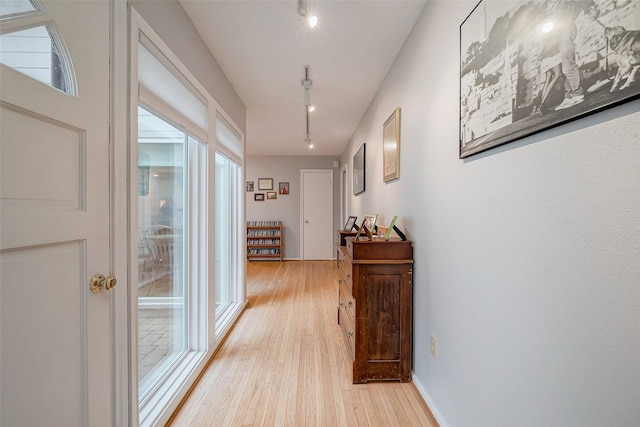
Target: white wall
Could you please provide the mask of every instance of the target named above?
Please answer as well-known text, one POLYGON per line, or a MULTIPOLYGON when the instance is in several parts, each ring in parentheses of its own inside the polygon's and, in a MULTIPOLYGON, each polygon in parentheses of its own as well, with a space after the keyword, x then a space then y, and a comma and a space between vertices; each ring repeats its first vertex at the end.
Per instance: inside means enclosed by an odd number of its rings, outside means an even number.
POLYGON ((397 213, 399 224, 414 242, 414 378, 443 426, 613 426, 638 427, 640 413, 640 99, 506 145, 465 160, 458 159, 459 25, 475 5, 475 1, 430 1, 362 121, 341 160, 349 161, 362 142, 367 142, 367 192, 349 199, 351 214, 378 212, 384 225, 397 213), (383 123, 396 107, 402 107, 400 180, 386 184, 382 180, 381 136, 383 123), (429 352, 429 333, 438 338, 438 357, 434 361, 429 352))
POLYGON ((324 169, 333 170, 334 203, 334 228, 340 228, 339 221, 339 168, 333 168, 333 161, 338 158, 322 156, 246 156, 246 181, 254 181, 254 192, 246 192, 246 215, 247 221, 267 220, 283 220, 285 239, 285 259, 300 259, 300 169, 324 169), (254 193, 265 193, 266 199, 266 191, 258 190, 258 178, 274 178, 274 191, 278 191, 278 182, 290 182, 290 195, 277 195, 277 200, 254 201, 254 193))

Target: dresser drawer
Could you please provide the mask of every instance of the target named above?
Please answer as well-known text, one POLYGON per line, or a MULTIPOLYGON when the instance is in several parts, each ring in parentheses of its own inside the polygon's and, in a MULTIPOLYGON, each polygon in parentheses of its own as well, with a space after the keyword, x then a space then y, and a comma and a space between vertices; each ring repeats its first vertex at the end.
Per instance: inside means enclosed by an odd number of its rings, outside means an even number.
POLYGON ((352 295, 350 285, 344 282, 341 282, 339 288, 339 303, 341 307, 344 307, 345 312, 351 319, 355 319, 355 312, 356 302, 352 295))
POLYGON ((348 304, 344 303, 342 297, 340 301, 338 321, 345 339, 350 356, 353 361, 355 354, 355 325, 354 318, 350 315, 349 311, 348 304))
POLYGON ((350 260, 345 254, 343 250, 338 250, 338 268, 347 284, 349 289, 353 288, 352 287, 352 265, 350 260))

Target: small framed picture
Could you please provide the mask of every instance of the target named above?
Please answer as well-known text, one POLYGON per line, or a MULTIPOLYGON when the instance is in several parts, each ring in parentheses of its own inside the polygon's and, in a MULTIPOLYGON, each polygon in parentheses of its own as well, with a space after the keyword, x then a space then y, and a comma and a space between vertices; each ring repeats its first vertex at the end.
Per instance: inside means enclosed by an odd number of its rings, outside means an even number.
POLYGON ((357 218, 356 216, 349 216, 346 222, 344 227, 344 231, 349 232, 352 230, 356 222, 357 218))
POLYGON ((377 221, 377 214, 365 214, 363 218, 363 222, 362 225, 365 226, 372 234, 375 230, 375 226, 377 221))
POLYGON ((288 195, 289 193, 289 182, 280 182, 279 185, 279 194, 282 195, 288 195))
POLYGON ((273 178, 259 178, 258 181, 258 190, 273 190, 273 178))
POLYGON ((387 241, 389 240, 390 236, 394 229, 397 216, 394 216, 388 228, 387 227, 387 231, 384 236, 387 241))
POLYGON ((254 181, 247 181, 246 184, 246 191, 249 192, 253 192, 254 190, 254 181))
POLYGON ((274 192, 268 192, 266 193, 268 201, 269 200, 273 200, 277 199, 277 194, 274 190, 274 192))
POLYGON ((254 201, 263 201, 265 200, 265 196, 264 193, 255 193, 254 196, 254 201))

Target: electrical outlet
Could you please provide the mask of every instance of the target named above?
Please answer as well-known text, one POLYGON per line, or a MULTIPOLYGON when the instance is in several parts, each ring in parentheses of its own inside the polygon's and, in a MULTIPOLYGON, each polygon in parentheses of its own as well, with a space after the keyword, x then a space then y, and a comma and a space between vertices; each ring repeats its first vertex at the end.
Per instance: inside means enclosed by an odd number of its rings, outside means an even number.
POLYGON ((432 333, 430 336, 430 352, 434 359, 437 358, 437 339, 432 333))

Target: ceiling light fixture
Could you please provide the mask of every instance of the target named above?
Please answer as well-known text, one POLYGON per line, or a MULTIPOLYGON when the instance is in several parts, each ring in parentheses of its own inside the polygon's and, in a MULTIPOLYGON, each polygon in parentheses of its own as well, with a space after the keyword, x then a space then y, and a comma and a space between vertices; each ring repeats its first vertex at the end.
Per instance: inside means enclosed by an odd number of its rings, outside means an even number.
POLYGON ((317 25, 318 21, 318 17, 308 12, 307 7, 307 0, 298 0, 298 11, 299 15, 306 19, 310 28, 315 28, 317 25))
POLYGON ((304 78, 301 83, 304 89, 304 98, 306 121, 306 134, 305 141, 310 149, 315 145, 311 142, 310 133, 310 118, 309 114, 314 108, 310 103, 310 88, 313 83, 309 76, 310 72, 310 66, 305 64, 305 71, 304 78))

